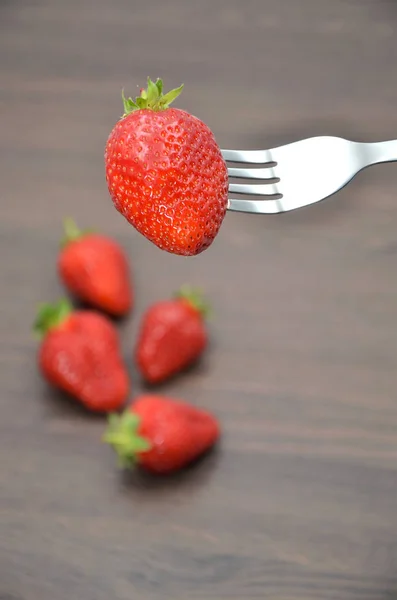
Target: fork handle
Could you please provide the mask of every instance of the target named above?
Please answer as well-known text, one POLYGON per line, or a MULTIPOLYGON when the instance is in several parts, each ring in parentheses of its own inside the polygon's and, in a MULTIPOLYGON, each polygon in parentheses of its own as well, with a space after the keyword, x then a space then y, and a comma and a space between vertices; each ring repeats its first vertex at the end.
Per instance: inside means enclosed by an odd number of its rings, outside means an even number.
POLYGON ((365 143, 360 144, 365 152, 365 156, 366 160, 368 166, 379 163, 388 162, 392 162, 397 161, 397 140, 388 140, 388 141, 365 143))

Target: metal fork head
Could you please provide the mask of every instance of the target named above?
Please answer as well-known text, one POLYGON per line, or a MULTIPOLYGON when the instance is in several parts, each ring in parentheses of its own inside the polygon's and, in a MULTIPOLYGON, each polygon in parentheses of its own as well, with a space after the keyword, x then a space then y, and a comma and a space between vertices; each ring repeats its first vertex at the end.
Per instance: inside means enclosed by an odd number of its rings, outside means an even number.
POLYGON ((310 138, 268 150, 221 150, 225 160, 235 163, 244 163, 258 166, 246 168, 228 167, 229 178, 245 179, 257 183, 236 183, 231 181, 229 185, 229 193, 259 197, 252 199, 244 199, 233 196, 229 198, 228 210, 266 214, 274 214, 294 210, 317 202, 333 194, 346 184, 356 174, 360 167, 354 156, 355 143, 341 138, 324 136, 310 138))

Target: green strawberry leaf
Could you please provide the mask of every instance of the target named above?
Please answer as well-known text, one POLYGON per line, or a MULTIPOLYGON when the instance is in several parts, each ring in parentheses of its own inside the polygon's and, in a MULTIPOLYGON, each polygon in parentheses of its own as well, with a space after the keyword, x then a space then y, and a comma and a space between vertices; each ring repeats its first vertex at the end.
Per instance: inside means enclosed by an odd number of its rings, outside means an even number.
POLYGON ((147 101, 148 105, 155 105, 159 97, 159 90, 156 84, 149 78, 148 77, 147 97, 147 101))
POLYGON ((68 299, 62 299, 54 304, 50 304, 46 303, 39 306, 37 315, 33 325, 33 331, 36 336, 42 339, 48 331, 61 325, 73 311, 73 307, 71 303, 68 299))
POLYGON ((122 98, 124 110, 123 118, 124 117, 137 110, 142 109, 150 109, 154 111, 159 111, 166 110, 171 104, 180 94, 184 86, 183 84, 177 88, 163 94, 163 82, 159 77, 154 83, 148 76, 146 89, 141 90, 140 95, 134 99, 125 97, 123 89, 122 92, 122 98))
POLYGON ((124 109, 124 114, 128 114, 134 110, 136 110, 139 108, 137 104, 131 99, 133 98, 126 98, 124 94, 124 90, 122 90, 122 98, 124 109))
POLYGON ((156 81, 156 85, 160 96, 162 95, 163 87, 163 83, 162 79, 158 78, 156 81))
POLYGON ((91 229, 80 230, 73 219, 67 216, 64 220, 64 235, 61 241, 61 247, 65 247, 69 243, 80 239, 86 235, 93 232, 91 229))
POLYGON ((135 103, 139 109, 142 109, 147 107, 147 99, 146 99, 142 97, 137 97, 135 103))
POLYGON ((122 415, 114 414, 109 415, 108 420, 108 427, 101 440, 110 445, 116 453, 118 458, 118 463, 121 468, 132 468, 139 460, 139 454, 150 450, 152 446, 149 440, 139 435, 138 431, 140 423, 140 417, 135 413, 128 408, 122 415))
POLYGON ((176 293, 174 297, 182 299, 190 304, 201 314, 203 318, 209 318, 212 314, 212 310, 210 304, 207 302, 201 289, 184 284, 176 293))
POLYGON ((183 89, 184 85, 183 83, 181 86, 173 90, 172 90, 160 98, 159 101, 160 104, 163 109, 168 108, 171 103, 179 96, 183 89))

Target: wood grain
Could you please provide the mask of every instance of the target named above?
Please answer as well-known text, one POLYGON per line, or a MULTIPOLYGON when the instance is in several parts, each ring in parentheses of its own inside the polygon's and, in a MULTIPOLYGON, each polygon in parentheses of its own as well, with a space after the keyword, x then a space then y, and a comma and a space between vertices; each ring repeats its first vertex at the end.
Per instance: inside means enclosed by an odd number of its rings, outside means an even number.
POLYGON ((228 215, 216 243, 200 257, 185 260, 162 253, 134 233, 111 206, 104 181, 103 144, 120 112, 120 88, 132 93, 148 76, 163 76, 168 86, 186 83, 180 105, 209 123, 222 147, 261 148, 311 135, 335 134, 360 140, 397 138, 397 10, 394 2, 379 0, 254 0, 148 1, 4 0, 0 4, 0 251, 1 257, 0 600, 100 600, 163 599, 391 600, 397 597, 397 404, 396 391, 397 321, 397 168, 386 164, 367 170, 335 197, 313 208, 278 217, 228 215), (131 361, 135 330, 144 307, 187 281, 205 287, 217 317, 211 322, 211 349, 200 365, 160 389, 210 408, 222 419, 223 439, 219 450, 185 473, 167 480, 120 476, 111 453, 100 441, 103 420, 89 417, 45 386, 36 372, 36 343, 29 333, 37 302, 57 299, 63 292, 56 278, 55 263, 62 218, 66 214, 117 237, 130 253, 138 297, 133 317, 119 326, 136 393, 143 389, 131 361))

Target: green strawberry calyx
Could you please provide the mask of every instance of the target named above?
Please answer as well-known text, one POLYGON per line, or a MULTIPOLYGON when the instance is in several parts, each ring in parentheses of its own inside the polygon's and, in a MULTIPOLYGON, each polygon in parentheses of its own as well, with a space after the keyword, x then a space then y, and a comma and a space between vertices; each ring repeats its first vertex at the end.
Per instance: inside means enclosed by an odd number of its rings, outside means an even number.
POLYGON ((43 338, 48 331, 61 325, 69 316, 73 312, 73 307, 71 303, 68 299, 62 299, 53 304, 46 303, 40 304, 37 315, 33 325, 33 331, 39 338, 43 338))
POLYGON ((149 440, 139 435, 138 431, 140 423, 140 416, 128 409, 121 414, 113 413, 108 416, 108 427, 102 439, 103 442, 108 444, 113 448, 117 455, 118 459, 118 463, 121 468, 133 468, 139 461, 139 454, 150 450, 152 446, 149 440))
POLYGON ((211 307, 204 297, 202 290, 196 287, 192 287, 186 284, 185 283, 175 294, 175 298, 183 300, 188 303, 196 310, 200 313, 203 318, 208 318, 211 314, 211 307))
POLYGON ((155 83, 148 77, 146 89, 141 89, 140 95, 133 100, 131 97, 126 98, 124 94, 124 89, 122 92, 122 97, 124 109, 124 117, 133 112, 142 109, 150 109, 154 111, 159 111, 166 110, 182 91, 184 84, 164 94, 163 93, 163 81, 158 78, 155 83))
POLYGON ((83 230, 79 229, 74 220, 70 217, 66 217, 63 222, 64 228, 64 235, 61 242, 61 247, 65 247, 69 243, 80 239, 92 232, 89 230, 83 230))

